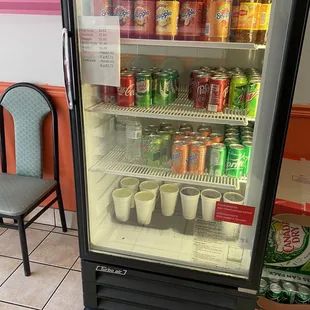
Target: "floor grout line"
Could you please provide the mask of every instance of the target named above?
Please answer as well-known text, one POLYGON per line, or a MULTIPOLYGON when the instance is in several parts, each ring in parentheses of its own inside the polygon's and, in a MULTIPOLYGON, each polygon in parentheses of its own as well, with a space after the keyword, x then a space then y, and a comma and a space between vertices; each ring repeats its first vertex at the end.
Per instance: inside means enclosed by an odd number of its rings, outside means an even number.
POLYGON ((80 258, 80 255, 73 264, 70 269, 71 272, 71 270, 74 271, 80 271, 78 270, 73 269, 73 268, 80 258))
POLYGON ((79 236, 68 233, 61 232, 51 231, 51 233, 53 233, 63 235, 75 237, 79 238, 77 237, 79 236))
POLYGON ((23 305, 10 302, 0 300, 0 302, 11 305, 21 307, 28 309, 34 310, 38 310, 38 308, 35 308, 23 305))
MULTIPOLYGON (((20 262, 18 265, 10 274, 3 282, 0 286, 0 288, 3 287, 3 286, 7 281, 17 270, 23 263, 21 259, 20 262)), ((1 255, 1 256, 12 259, 16 259, 14 258, 8 257, 1 255)))
POLYGON ((42 310, 44 310, 44 309, 55 294, 56 293, 58 289, 67 277, 71 270, 69 269, 62 280, 61 281, 54 291, 49 298, 45 304, 42 308, 42 310))

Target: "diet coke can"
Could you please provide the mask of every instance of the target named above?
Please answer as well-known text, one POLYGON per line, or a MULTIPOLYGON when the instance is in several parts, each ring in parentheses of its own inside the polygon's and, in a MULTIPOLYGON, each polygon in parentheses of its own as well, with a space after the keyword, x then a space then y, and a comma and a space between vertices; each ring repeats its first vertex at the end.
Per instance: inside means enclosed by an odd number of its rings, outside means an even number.
POLYGON ((116 96, 117 90, 116 92, 116 87, 101 85, 100 88, 100 94, 101 100, 105 103, 109 103, 116 104, 117 98, 116 100, 116 96))
POLYGON ((134 106, 135 94, 135 77, 133 73, 131 72, 122 72, 121 75, 120 83, 120 87, 117 88, 117 102, 118 106, 125 107, 130 107, 134 106))
POLYGON ((203 75, 199 75, 196 77, 196 81, 194 90, 195 90, 194 102, 194 106, 197 108, 206 108, 207 101, 209 97, 209 92, 210 88, 209 84, 210 76, 209 74, 205 74, 203 75))
POLYGON ((207 106, 207 111, 214 112, 222 112, 224 109, 226 104, 229 91, 229 80, 230 79, 225 76, 212 76, 210 80, 210 89, 209 98, 207 106))

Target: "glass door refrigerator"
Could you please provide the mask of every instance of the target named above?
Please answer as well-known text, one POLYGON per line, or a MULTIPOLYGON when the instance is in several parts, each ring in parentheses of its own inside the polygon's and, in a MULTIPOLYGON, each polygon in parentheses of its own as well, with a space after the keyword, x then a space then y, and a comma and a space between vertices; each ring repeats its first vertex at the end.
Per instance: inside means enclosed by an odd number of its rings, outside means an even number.
POLYGON ((204 0, 157 1, 145 0, 62 0, 64 74, 71 121, 79 235, 81 253, 84 301, 86 309, 126 310, 151 309, 254 309, 277 184, 310 1, 282 0, 204 0))

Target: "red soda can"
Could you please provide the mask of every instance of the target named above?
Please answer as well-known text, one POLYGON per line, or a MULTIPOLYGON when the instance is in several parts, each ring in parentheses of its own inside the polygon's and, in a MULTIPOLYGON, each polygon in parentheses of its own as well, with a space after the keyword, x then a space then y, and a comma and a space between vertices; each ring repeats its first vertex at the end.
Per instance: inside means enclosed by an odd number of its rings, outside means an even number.
POLYGON ((196 94, 194 97, 194 106, 197 108, 206 108, 207 101, 209 97, 209 89, 210 91, 209 84, 210 76, 209 74, 206 74, 202 75, 198 75, 196 78, 196 84, 195 82, 196 90, 195 92, 196 94))
POLYGON ((201 175, 203 174, 205 170, 206 154, 206 146, 203 142, 195 141, 190 145, 189 152, 189 158, 188 169, 190 174, 194 174, 201 175))
POLYGON ((133 73, 129 72, 122 72, 121 75, 120 83, 120 87, 117 88, 117 102, 118 106, 125 107, 130 107, 134 106, 135 94, 135 77, 133 73))
POLYGON ((200 70, 195 69, 197 70, 192 70, 190 75, 189 88, 188 99, 193 100, 194 98, 194 93, 195 81, 196 77, 200 71, 200 70))
POLYGON ((92 0, 93 4, 93 16, 112 16, 113 14, 113 9, 112 0, 92 0))
POLYGON ((156 1, 148 0, 138 0, 134 1, 134 25, 135 37, 140 38, 146 38, 150 39, 155 37, 155 33, 156 5, 156 1))
POLYGON ((209 98, 207 106, 207 111, 214 112, 222 112, 225 108, 229 90, 229 79, 224 76, 212 76, 210 82, 210 87, 209 98))
POLYGON ((101 85, 100 88, 100 92, 101 100, 105 103, 109 103, 116 104, 117 100, 116 95, 117 92, 116 87, 101 85))
POLYGON ((134 6, 133 1, 127 0, 114 0, 113 3, 113 15, 119 17, 120 29, 120 36, 123 38, 128 38, 133 36, 134 32, 134 23, 133 19, 134 11, 134 6))

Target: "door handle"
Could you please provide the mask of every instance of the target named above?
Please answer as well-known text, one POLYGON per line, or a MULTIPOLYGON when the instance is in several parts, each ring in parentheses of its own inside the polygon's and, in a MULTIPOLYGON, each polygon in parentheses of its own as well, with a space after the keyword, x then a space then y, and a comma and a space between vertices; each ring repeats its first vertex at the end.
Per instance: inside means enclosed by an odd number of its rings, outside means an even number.
POLYGON ((71 62, 69 50, 69 43, 68 30, 65 28, 63 28, 62 33, 62 47, 63 59, 63 63, 64 81, 67 99, 67 102, 69 110, 73 110, 73 102, 72 87, 72 83, 70 67, 71 62))

